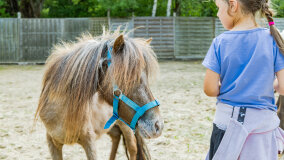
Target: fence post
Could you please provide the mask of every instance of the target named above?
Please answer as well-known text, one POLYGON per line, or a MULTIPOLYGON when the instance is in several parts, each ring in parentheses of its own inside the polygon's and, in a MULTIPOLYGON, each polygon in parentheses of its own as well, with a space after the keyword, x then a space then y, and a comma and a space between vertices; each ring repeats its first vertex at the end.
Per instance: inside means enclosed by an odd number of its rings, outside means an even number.
POLYGON ((61 23, 61 40, 67 41, 66 40, 68 39, 65 39, 65 20, 67 19, 60 19, 61 23))
POLYGON ((107 13, 108 23, 108 27, 110 31, 111 29, 111 23, 110 14, 110 10, 109 8, 107 13))
POLYGON ((22 24, 21 13, 19 12, 17 13, 18 29, 18 47, 17 45, 18 49, 18 58, 17 60, 18 62, 23 61, 23 48, 22 33, 23 35, 22 30, 22 24))
POLYGON ((134 37, 134 27, 135 15, 133 11, 132 14, 132 20, 131 18, 132 24, 129 30, 133 30, 131 34, 132 37, 134 37))
POLYGON ((173 58, 176 59, 176 44, 175 46, 176 38, 176 31, 175 33, 176 29, 176 26, 175 28, 176 22, 176 12, 174 12, 173 15, 173 37, 174 35, 173 40, 174 49, 173 58))

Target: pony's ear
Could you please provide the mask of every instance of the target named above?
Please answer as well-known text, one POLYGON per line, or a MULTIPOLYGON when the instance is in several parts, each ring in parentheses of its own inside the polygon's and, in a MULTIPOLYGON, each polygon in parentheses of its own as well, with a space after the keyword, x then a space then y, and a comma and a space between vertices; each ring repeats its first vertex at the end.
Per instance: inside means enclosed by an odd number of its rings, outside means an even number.
POLYGON ((150 39, 146 40, 146 43, 150 44, 152 40, 152 38, 148 38, 150 39))
POLYGON ((123 50, 124 46, 124 40, 123 35, 121 35, 115 40, 113 48, 114 49, 114 53, 118 53, 119 51, 123 50))

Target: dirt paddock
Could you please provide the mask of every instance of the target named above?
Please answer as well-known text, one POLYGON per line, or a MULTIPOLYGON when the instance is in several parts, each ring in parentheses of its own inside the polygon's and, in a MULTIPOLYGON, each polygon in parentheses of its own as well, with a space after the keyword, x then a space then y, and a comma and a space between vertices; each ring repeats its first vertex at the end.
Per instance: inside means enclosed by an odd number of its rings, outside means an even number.
MULTIPOLYGON (((156 139, 147 140, 147 144, 153 160, 199 160, 204 159, 209 146, 209 138, 212 127, 211 122, 214 115, 215 98, 209 98, 202 92, 202 83, 205 70, 199 62, 176 62, 170 61, 168 62, 160 62, 160 74, 157 80, 152 86, 153 93, 161 103, 160 109, 165 121, 165 127, 162 136, 156 139)), ((44 66, 0 66, 0 159, 14 160, 32 160, 51 159, 46 142, 45 135, 45 128, 39 120, 32 133, 33 119, 39 97, 44 66)), ((78 145, 72 146, 64 146, 63 151, 64 160, 85 160, 86 158, 83 148, 78 145)), ((98 157, 99 160, 107 160, 110 152, 111 142, 110 138, 106 134, 96 142, 98 157)), ((117 160, 126 160, 125 152, 121 144, 120 145, 117 160)))

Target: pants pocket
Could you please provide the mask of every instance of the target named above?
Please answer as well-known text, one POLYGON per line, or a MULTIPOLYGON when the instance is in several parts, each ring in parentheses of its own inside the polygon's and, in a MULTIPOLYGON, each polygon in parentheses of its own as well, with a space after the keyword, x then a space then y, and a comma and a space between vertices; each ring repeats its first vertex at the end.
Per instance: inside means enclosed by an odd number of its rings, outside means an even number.
POLYGON ((225 133, 225 130, 220 129, 215 125, 217 124, 213 123, 213 129, 210 141, 209 157, 209 160, 212 160, 222 140, 225 133))

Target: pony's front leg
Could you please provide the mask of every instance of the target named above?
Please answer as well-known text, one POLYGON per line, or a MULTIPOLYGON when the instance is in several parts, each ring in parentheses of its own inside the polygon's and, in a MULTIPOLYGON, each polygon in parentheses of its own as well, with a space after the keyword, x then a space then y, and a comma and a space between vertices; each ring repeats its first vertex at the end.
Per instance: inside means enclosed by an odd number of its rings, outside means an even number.
POLYGON ((92 131, 88 131, 86 135, 81 135, 78 142, 84 149, 86 153, 87 159, 90 160, 95 160, 97 159, 96 156, 95 144, 96 136, 94 132, 92 131))
POLYGON ((112 147, 110 156, 109 160, 115 160, 115 159, 117 152, 117 151, 121 137, 121 133, 122 135, 120 128, 118 126, 114 125, 110 130, 108 133, 111 138, 112 142, 112 147))
POLYGON ((136 160, 137 154, 137 145, 136 138, 133 132, 128 126, 123 123, 124 122, 119 121, 119 123, 118 123, 121 130, 124 138, 125 138, 126 148, 128 149, 130 157, 130 160, 136 160))
POLYGON ((63 159, 62 154, 62 150, 63 144, 61 144, 57 142, 55 141, 57 140, 52 139, 52 138, 47 132, 46 137, 47 135, 47 141, 50 153, 53 160, 61 160, 63 159))

